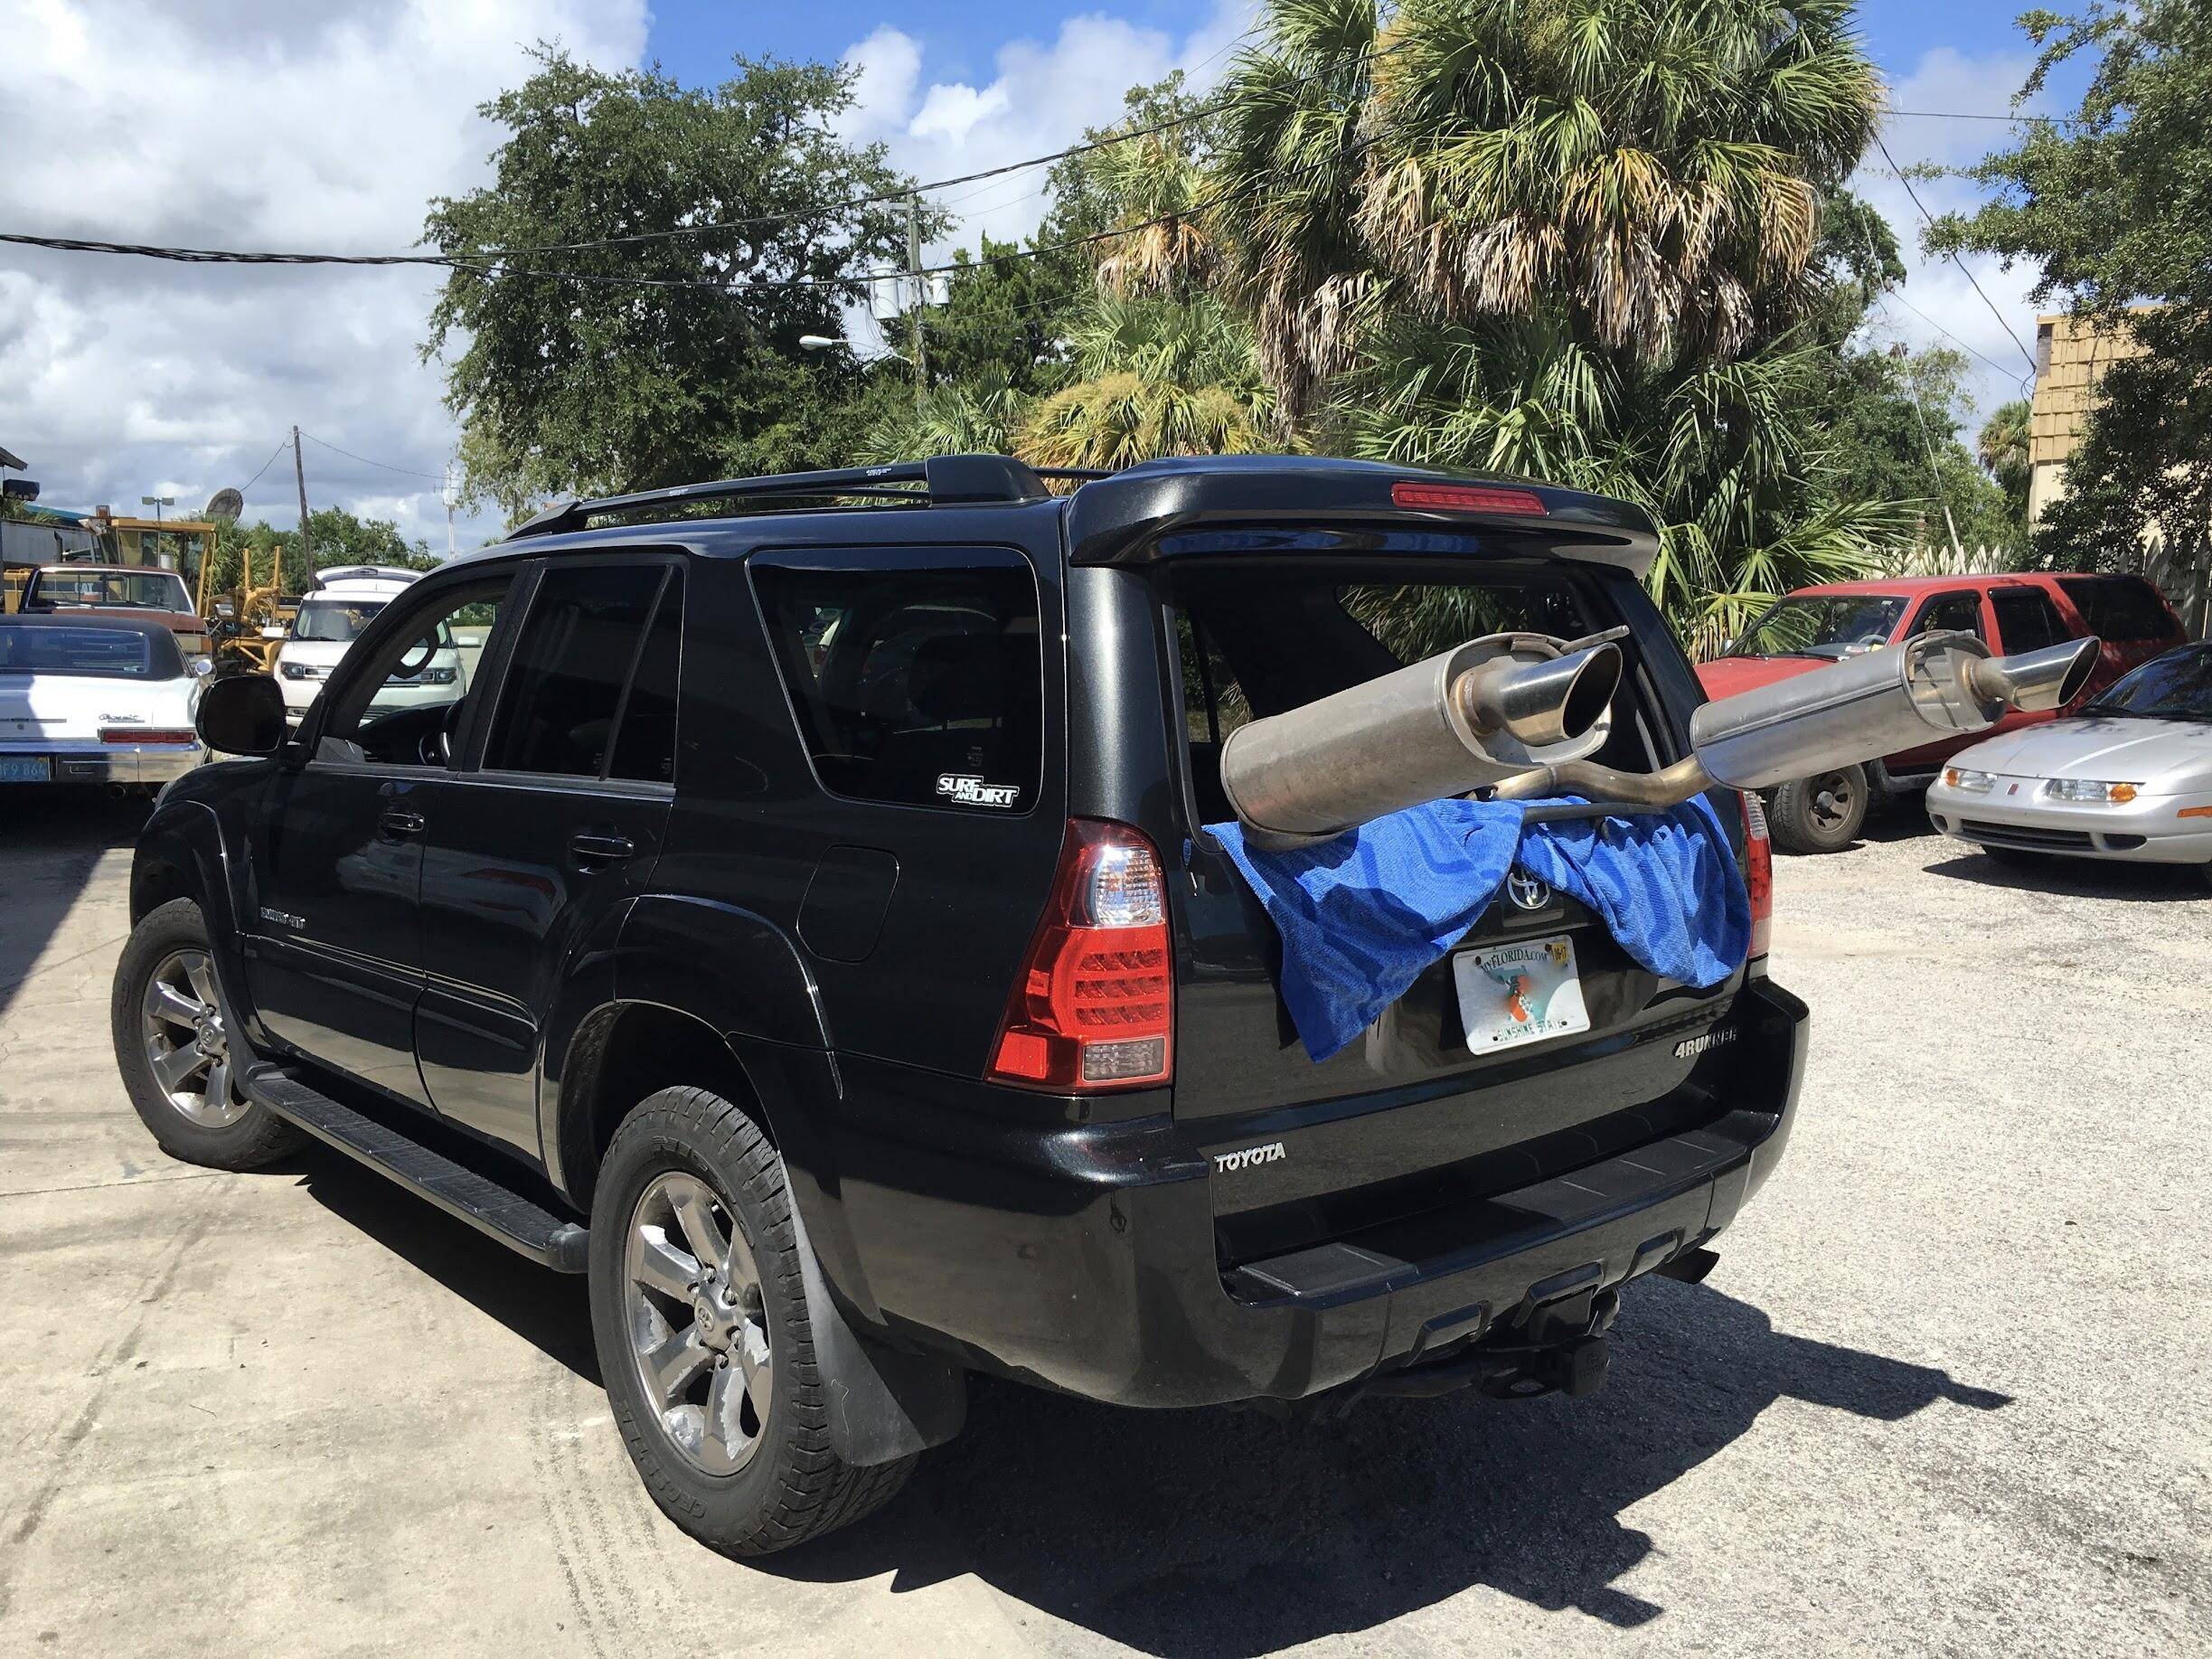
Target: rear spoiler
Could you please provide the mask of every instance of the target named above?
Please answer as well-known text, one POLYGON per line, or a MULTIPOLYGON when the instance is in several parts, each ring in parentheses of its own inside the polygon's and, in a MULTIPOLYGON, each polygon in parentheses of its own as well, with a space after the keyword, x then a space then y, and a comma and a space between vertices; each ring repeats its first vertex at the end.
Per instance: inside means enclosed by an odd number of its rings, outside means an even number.
POLYGON ((1417 524, 1455 531, 1474 530, 1500 539, 1500 551, 1531 551, 1623 569, 1643 579, 1659 549, 1656 529, 1647 514, 1630 503, 1528 480, 1465 477, 1370 462, 1282 457, 1207 457, 1144 463, 1081 486, 1070 500, 1067 514, 1070 564, 1144 567, 1178 556, 1177 539, 1186 532, 1287 524, 1334 528, 1417 524))

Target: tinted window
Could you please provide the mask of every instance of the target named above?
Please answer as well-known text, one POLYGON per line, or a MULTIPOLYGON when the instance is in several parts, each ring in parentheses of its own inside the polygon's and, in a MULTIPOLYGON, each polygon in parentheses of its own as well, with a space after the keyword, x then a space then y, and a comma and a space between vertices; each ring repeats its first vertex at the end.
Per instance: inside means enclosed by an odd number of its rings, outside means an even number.
POLYGON ((624 707, 608 777, 642 781, 673 783, 677 720, 676 706, 682 626, 682 573, 672 569, 624 707))
POLYGON ((898 804, 1021 811, 1034 804, 1041 783, 1042 692, 1036 585, 1028 563, 1012 552, 930 551, 926 563, 895 554, 761 556, 752 561, 753 580, 783 677, 823 786, 840 795, 898 804))
POLYGON ((542 579, 517 646, 482 765, 487 769, 588 778, 605 776, 625 693, 637 665, 668 565, 624 563, 551 569, 542 579))
POLYGON ((2104 639, 2116 641, 2161 640, 2178 637, 2175 625, 2154 589, 2142 578, 2118 576, 2060 577, 2060 585, 2085 621, 2091 632, 2104 639))
POLYGON ((2047 596, 2037 589, 1997 589, 1991 595, 2002 651, 2009 654, 2030 650, 2058 643, 2071 636, 2047 596))
POLYGON ((1941 596, 1925 602, 1912 630, 1915 635, 1939 631, 1964 631, 1982 638, 1983 633, 1979 596, 1971 593, 1941 596))
POLYGON ((175 678, 185 673, 182 657, 168 631, 50 626, 24 622, 0 626, 0 673, 61 674, 146 681, 175 678))

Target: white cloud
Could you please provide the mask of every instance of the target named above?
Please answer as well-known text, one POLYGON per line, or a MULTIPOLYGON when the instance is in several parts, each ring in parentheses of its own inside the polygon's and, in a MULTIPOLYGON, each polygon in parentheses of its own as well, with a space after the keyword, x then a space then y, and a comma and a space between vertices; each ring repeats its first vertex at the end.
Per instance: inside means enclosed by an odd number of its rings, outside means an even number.
MULTIPOLYGON (((482 184, 496 135, 475 106, 523 77, 532 42, 558 39, 579 58, 613 68, 639 61, 645 42, 645 0, 328 0, 310 8, 282 0, 0 0, 0 40, 8 42, 9 71, 0 81, 0 131, 11 136, 0 184, 0 227, 40 233, 198 246, 389 252, 417 242, 428 198, 482 184)), ((438 370, 416 356, 438 278, 427 270, 208 267, 10 248, 0 251, 0 440, 26 457, 52 505, 135 507, 141 494, 170 494, 196 509, 220 486, 244 485, 293 424, 362 456, 436 475, 455 440, 438 370)), ((310 442, 306 450, 310 501, 391 518, 443 551, 438 483, 366 467, 310 442)), ((288 456, 253 484, 248 513, 286 525, 297 517, 288 456)), ((464 524, 464 547, 496 526, 464 524)))
MULTIPOLYGON (((2024 265, 2005 271, 1993 256, 1967 255, 1957 263, 1923 252, 1920 240, 1927 222, 1903 182, 1893 176, 1878 149, 1851 182, 1854 189, 1886 214, 1901 244, 1909 275, 1901 293, 1884 303, 1868 326, 1871 337, 1920 347, 1943 345, 1968 350, 1975 424, 2002 401, 2026 394, 2034 344, 2036 308, 2028 297, 2040 272, 2024 265)), ((2010 100, 2033 65, 2029 53, 2007 49, 1974 56, 1946 46, 1925 52, 1911 74, 1892 85, 1890 101, 1895 109, 1999 116, 2012 114, 2010 100)), ((1882 137, 1899 167, 1924 163, 1963 166, 2007 144, 2015 129, 1998 122, 1900 115, 1885 123, 1882 137)), ((1915 179, 1911 187, 1930 214, 1972 211, 1983 198, 1979 187, 1965 179, 1915 179)))
MULTIPOLYGON (((860 70, 856 106, 843 125, 850 137, 885 142, 894 165, 924 181, 975 172, 1062 148, 1080 139, 1085 129, 1121 118, 1125 90, 1183 68, 1196 88, 1212 84, 1231 57, 1228 46, 1252 25, 1254 0, 1218 0, 1181 36, 1095 13, 1068 19, 1050 43, 1024 38, 1003 44, 993 57, 994 76, 982 87, 954 80, 926 82, 923 48, 915 39, 887 24, 848 50, 843 60, 860 70)), ((1009 240, 1032 231, 1050 204, 1044 193, 1046 169, 1039 168, 953 190, 939 199, 961 217, 957 229, 933 251, 975 245, 980 232, 1009 240)))

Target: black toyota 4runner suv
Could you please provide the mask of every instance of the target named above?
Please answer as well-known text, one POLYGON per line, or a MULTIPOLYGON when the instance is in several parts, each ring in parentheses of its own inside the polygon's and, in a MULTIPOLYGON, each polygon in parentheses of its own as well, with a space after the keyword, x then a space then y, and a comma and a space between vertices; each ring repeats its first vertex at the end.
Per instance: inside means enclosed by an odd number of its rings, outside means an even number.
POLYGON ((137 846, 112 1017, 121 1075, 153 1136, 179 1158, 245 1169, 315 1136, 556 1271, 584 1274, 614 1416, 652 1495, 681 1526, 725 1551, 770 1551, 857 1518, 892 1494, 921 1450, 958 1432, 969 1370, 1132 1407, 1341 1405, 1362 1393, 1584 1391, 1598 1381, 1620 1287, 1648 1271, 1689 1277, 1783 1150, 1798 1088, 1806 1012, 1765 976, 1765 843, 1736 797, 1721 803, 1755 893, 1753 960, 1705 993, 1648 975, 1578 903, 1517 879, 1469 941, 1571 936, 1591 1028, 1501 1055, 1469 1052, 1448 957, 1326 1064, 1309 1060, 1277 995, 1278 937, 1207 825, 1228 819, 1217 759, 1225 733, 1487 631, 1624 632, 1626 667, 1603 761, 1645 771, 1682 755, 1699 683, 1639 584, 1654 537, 1634 509, 1566 490, 1287 457, 1163 461, 1054 487, 1003 457, 720 483, 569 505, 425 577, 372 621, 293 733, 272 681, 240 676, 208 688, 202 735, 234 755, 167 787, 137 846))

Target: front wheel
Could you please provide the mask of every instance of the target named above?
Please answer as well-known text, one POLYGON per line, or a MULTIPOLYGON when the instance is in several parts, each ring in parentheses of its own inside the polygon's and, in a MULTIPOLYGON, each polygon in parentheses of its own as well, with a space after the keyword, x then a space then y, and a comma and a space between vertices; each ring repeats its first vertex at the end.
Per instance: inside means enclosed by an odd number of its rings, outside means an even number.
POLYGON ((238 1076, 248 1056, 217 985, 204 919, 192 899, 177 899, 151 910, 135 928, 118 959, 111 998, 111 1032, 119 1070, 135 1108, 165 1152, 184 1161, 221 1169, 245 1170, 264 1164, 301 1145, 300 1132, 242 1094, 238 1076))
POLYGON ((1805 853, 1832 853, 1847 847, 1861 832, 1868 808, 1871 788, 1863 767, 1853 765, 1783 784, 1775 791, 1767 813, 1770 831, 1776 845, 1788 852, 1805 853))
POLYGON ((769 1554, 821 1535, 871 1513, 900 1490, 916 1458, 866 1467, 848 1466, 834 1454, 826 1425, 836 1381, 817 1361, 789 1194, 780 1155, 742 1108, 702 1089, 673 1088, 646 1098, 617 1129, 600 1173, 591 1228, 589 1295, 598 1354, 616 1421, 651 1496, 677 1526, 718 1551, 738 1556, 769 1554))

